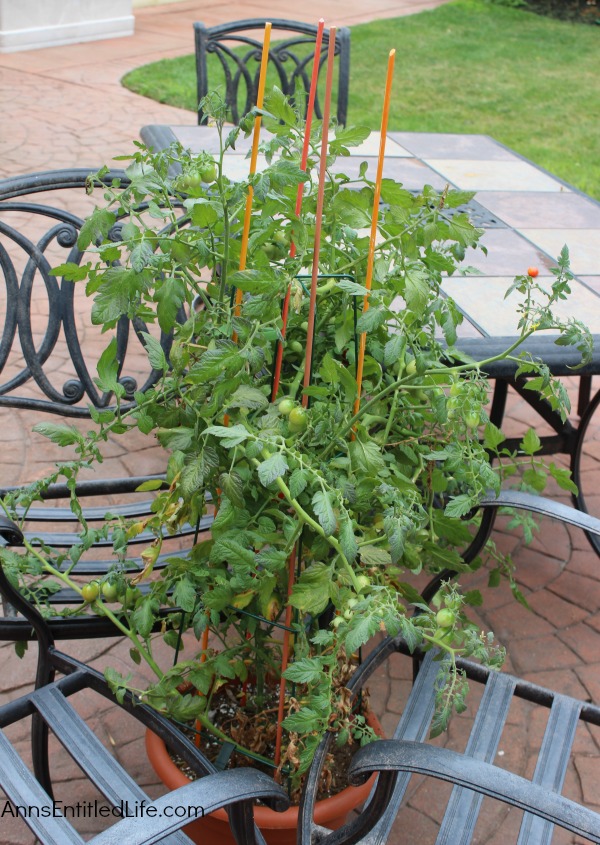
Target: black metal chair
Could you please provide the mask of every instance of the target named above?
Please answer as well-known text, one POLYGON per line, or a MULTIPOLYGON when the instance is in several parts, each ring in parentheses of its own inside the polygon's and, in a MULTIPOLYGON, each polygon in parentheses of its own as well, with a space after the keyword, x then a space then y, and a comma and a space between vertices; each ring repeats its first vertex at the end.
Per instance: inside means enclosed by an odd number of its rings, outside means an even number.
MULTIPOLYGON (((256 103, 262 46, 262 42, 248 35, 248 30, 263 29, 267 19, 246 19, 210 27, 198 22, 194 24, 198 103, 200 103, 210 90, 219 90, 224 83, 224 98, 231 111, 233 122, 237 125, 243 116, 249 112, 256 103), (223 75, 220 79, 211 78, 209 86, 207 58, 211 55, 217 56, 223 75)), ((298 96, 298 91, 309 94, 315 38, 317 26, 295 21, 271 18, 272 29, 297 34, 272 44, 269 56, 271 66, 275 68, 277 85, 287 96, 298 96)), ((337 122, 344 126, 347 118, 350 57, 350 29, 344 27, 337 29, 335 52, 339 59, 337 97, 337 122)), ((326 61, 329 30, 324 30, 323 45, 319 62, 320 69, 326 61)), ((316 117, 322 119, 322 110, 317 96, 315 107, 316 117)), ((203 123, 205 113, 199 108, 198 122, 203 123)))
MULTIPOLYGON (((91 839, 98 845, 162 842, 179 845, 192 842, 179 828, 222 807, 228 808, 231 829, 239 845, 253 845, 257 841, 253 818, 253 803, 259 800, 280 811, 288 807, 289 801, 284 791, 268 776, 250 768, 219 772, 179 730, 155 711, 125 695, 123 702, 117 702, 103 676, 80 661, 56 649, 50 629, 38 612, 13 589, 0 564, 0 593, 27 618, 37 637, 38 655, 35 689, 23 696, 0 706, 0 785, 13 809, 4 813, 8 817, 18 812, 42 845, 83 845, 84 840, 71 823, 71 813, 55 802, 52 781, 52 762, 48 749, 48 735, 52 733, 107 802, 98 801, 105 811, 95 814, 113 820, 129 815, 91 839), (70 696, 85 689, 109 699, 158 735, 198 774, 199 779, 152 801, 97 737, 70 700, 70 696), (29 718, 31 722, 31 744, 32 772, 7 734, 6 728, 29 718), (111 815, 111 807, 118 811, 111 815)), ((0 536, 10 544, 19 543, 22 536, 14 524, 2 517, 0 521, 0 536)))
MULTIPOLYGON (((0 472, 0 498, 21 486, 37 480, 65 456, 40 435, 31 434, 35 423, 61 418, 87 430, 89 419, 115 405, 114 393, 97 385, 96 367, 100 353, 108 344, 108 337, 94 334, 88 299, 73 281, 51 275, 51 269, 66 262, 85 263, 87 255, 76 243, 85 218, 94 210, 94 199, 86 194, 86 182, 92 168, 59 170, 6 179, 0 182, 0 279, 4 293, 0 295, 0 422, 6 442, 15 444, 15 455, 6 447, 0 472), (39 455, 47 455, 44 466, 39 455)), ((126 450, 118 451, 103 462, 107 477, 83 479, 77 484, 77 494, 86 498, 85 518, 92 526, 103 522, 107 513, 142 519, 150 514, 153 492, 135 493, 140 484, 164 484, 164 463, 151 464, 152 471, 141 475, 136 445, 147 452, 147 444, 126 441, 126 450)), ((80 522, 69 506, 70 493, 67 481, 60 480, 42 492, 47 505, 33 505, 27 513, 26 534, 36 545, 45 544, 65 554, 64 568, 73 566, 69 554, 78 541, 80 522)), ((121 318, 114 333, 120 367, 119 382, 123 388, 122 410, 133 407, 137 397, 153 385, 161 374, 149 367, 142 334, 153 330, 141 322, 121 318)), ((120 634, 108 620, 91 614, 66 618, 57 617, 50 622, 53 636, 60 639, 93 637, 120 634)), ((98 538, 92 548, 78 560, 74 573, 87 580, 104 577, 114 561, 111 535, 98 538)), ((0 621, 0 640, 28 640, 34 635, 28 621, 6 606, 0 621)), ((213 518, 206 516, 196 525, 188 526, 166 543, 155 565, 159 569, 168 556, 209 528, 213 518)), ((48 605, 57 609, 81 602, 73 590, 62 589, 47 596, 48 605)), ((128 219, 115 220, 109 236, 119 241, 121 228, 128 219)), ((126 183, 124 172, 115 170, 105 174, 105 185, 117 178, 126 183)), ((136 539, 141 550, 153 539, 145 530, 136 539)), ((160 335, 160 342, 167 357, 170 349, 170 336, 160 335)), ((131 573, 144 567, 141 559, 130 561, 131 573)))
MULTIPOLYGON (((314 792, 330 742, 327 738, 320 746, 310 772, 301 810, 302 841, 322 845, 384 845, 396 821, 402 830, 402 810, 414 773, 454 784, 448 803, 440 791, 432 790, 430 800, 444 810, 435 845, 464 845, 481 840, 474 837, 484 795, 524 811, 517 840, 507 831, 505 842, 517 841, 517 845, 550 845, 555 825, 583 837, 587 841, 600 843, 600 814, 561 795, 579 721, 600 726, 600 703, 578 700, 505 673, 493 671, 467 660, 458 661, 468 679, 484 686, 463 754, 427 742, 434 711, 438 665, 432 650, 426 654, 392 738, 370 744, 356 753, 348 773, 350 784, 363 784, 374 772, 380 775, 364 811, 335 832, 319 827, 313 822, 314 792), (549 712, 535 768, 531 780, 495 765, 500 742, 510 743, 506 736, 519 699, 547 708, 549 712)), ((559 503, 522 493, 506 492, 499 499, 484 502, 484 507, 496 509, 499 504, 529 510, 576 526, 600 537, 600 520, 559 503)), ((349 689, 358 693, 393 654, 410 655, 406 643, 399 637, 386 639, 376 647, 350 680, 349 689)))

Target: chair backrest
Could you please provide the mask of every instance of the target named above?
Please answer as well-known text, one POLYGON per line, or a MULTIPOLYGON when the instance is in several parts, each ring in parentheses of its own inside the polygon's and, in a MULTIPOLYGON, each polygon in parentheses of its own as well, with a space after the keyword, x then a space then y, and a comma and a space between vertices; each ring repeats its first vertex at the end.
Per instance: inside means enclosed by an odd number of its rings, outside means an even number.
MULTIPOLYGON (((0 470, 0 497, 23 484, 35 483, 54 469, 56 463, 72 457, 56 442, 32 430, 35 424, 64 421, 85 433, 90 427, 90 418, 115 405, 114 392, 98 385, 97 364, 111 337, 94 325, 91 298, 85 294, 84 282, 73 282, 64 275, 52 275, 52 269, 68 262, 79 266, 97 258, 77 245, 83 224, 99 200, 85 191, 92 168, 51 171, 0 181, 0 425, 4 447, 0 470)), ((108 443, 101 469, 78 483, 77 494, 86 497, 85 518, 94 526, 103 523, 107 512, 140 519, 149 514, 154 493, 134 491, 147 480, 159 484, 165 470, 163 450, 149 449, 147 439, 138 432, 128 432, 119 443, 108 443)), ((171 339, 142 321, 119 318, 115 328, 120 384, 125 388, 122 410, 135 405, 135 394, 146 391, 161 375, 149 365, 143 334, 147 332, 156 336, 168 357, 171 339)), ((70 492, 66 483, 58 483, 44 492, 45 504, 31 506, 25 531, 29 539, 61 550, 68 562, 71 548, 79 542, 80 523, 69 506, 70 492)), ((111 534, 101 537, 76 564, 82 579, 104 576, 115 559, 111 534)), ((92 636, 116 632, 99 617, 76 617, 59 621, 52 631, 57 636, 92 636)), ((10 615, 0 620, 0 640, 30 637, 31 629, 22 617, 10 615)), ((51 595, 53 607, 81 600, 66 588, 51 595)), ((116 217, 108 236, 119 242, 126 217, 116 217)), ((111 171, 102 179, 108 186, 114 178, 126 182, 123 171, 111 171)), ((144 530, 139 536, 142 550, 154 538, 144 530)), ((185 529, 191 535, 204 528, 205 524, 185 529)), ((159 566, 178 545, 160 555, 159 566)))
MULTIPOLYGON (((210 27, 198 22, 194 24, 198 103, 210 92, 224 85, 224 98, 231 111, 233 122, 237 124, 256 104, 262 47, 262 40, 251 37, 247 31, 264 29, 266 19, 246 19, 210 27), (223 75, 219 78, 212 76, 209 85, 208 58, 212 53, 218 60, 223 75)), ((284 19, 271 19, 272 29, 295 34, 271 45, 269 56, 270 66, 275 70, 276 78, 275 84, 287 95, 292 96, 301 92, 307 96, 310 86, 314 48, 317 26, 284 19)), ((338 58, 337 123, 345 125, 347 118, 350 53, 350 29, 343 27, 336 32, 335 54, 338 58)), ((319 67, 326 63, 330 31, 324 30, 319 67)), ((322 119, 322 109, 317 95, 314 112, 318 118, 322 119)), ((205 114, 199 109, 197 122, 202 123, 205 114)))

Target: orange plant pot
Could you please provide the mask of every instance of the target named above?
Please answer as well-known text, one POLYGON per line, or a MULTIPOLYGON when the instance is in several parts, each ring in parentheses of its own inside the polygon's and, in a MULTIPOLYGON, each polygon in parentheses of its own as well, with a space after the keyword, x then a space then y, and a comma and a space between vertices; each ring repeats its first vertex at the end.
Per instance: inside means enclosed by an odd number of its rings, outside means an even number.
MULTIPOLYGON (((367 799, 375 779, 374 775, 368 782, 359 787, 348 786, 335 795, 317 802, 315 808, 314 819, 315 823, 335 830, 343 825, 350 813, 367 799)), ((279 814, 265 806, 255 806, 254 811, 255 822, 269 845, 295 845, 299 809, 296 805, 279 814)), ((199 845, 237 845, 230 830, 226 812, 222 808, 207 816, 192 822, 184 828, 185 833, 199 845)), ((174 789, 186 784, 189 779, 172 760, 163 741, 151 731, 146 731, 146 748, 151 765, 158 776, 169 789, 174 789)), ((383 735, 380 723, 371 712, 367 718, 369 724, 379 736, 383 735)))

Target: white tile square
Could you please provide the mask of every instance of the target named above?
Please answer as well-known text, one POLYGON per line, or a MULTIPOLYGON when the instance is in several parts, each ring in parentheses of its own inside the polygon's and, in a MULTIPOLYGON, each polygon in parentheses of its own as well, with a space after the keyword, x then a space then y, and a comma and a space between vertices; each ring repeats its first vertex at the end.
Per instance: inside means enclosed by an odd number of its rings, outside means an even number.
POLYGON ((592 275, 600 273, 600 229, 547 229, 527 228, 520 230, 522 235, 553 257, 558 256, 562 248, 566 244, 569 250, 571 270, 575 275, 592 275))
POLYGON ((558 181, 525 161, 518 160, 514 161, 484 160, 480 161, 443 159, 425 159, 426 163, 462 190, 489 191, 557 191, 568 190, 558 181))

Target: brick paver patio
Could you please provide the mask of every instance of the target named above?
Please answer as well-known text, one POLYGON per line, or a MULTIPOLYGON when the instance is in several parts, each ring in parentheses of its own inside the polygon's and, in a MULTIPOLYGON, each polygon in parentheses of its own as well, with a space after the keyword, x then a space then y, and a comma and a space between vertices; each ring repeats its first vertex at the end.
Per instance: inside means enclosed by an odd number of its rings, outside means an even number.
MULTIPOLYGON (((97 167, 130 148, 143 123, 195 123, 193 114, 136 96, 120 87, 119 79, 126 71, 148 61, 192 52, 192 22, 199 18, 210 24, 249 16, 267 16, 274 11, 270 0, 253 0, 252 5, 215 0, 144 8, 136 12, 136 33, 133 37, 0 56, 0 95, 4 112, 0 132, 0 177, 64 166, 97 167)), ((514 601, 506 584, 486 594, 485 609, 480 612, 481 625, 493 629, 509 651, 507 666, 527 678, 584 698, 600 701, 600 566, 585 537, 574 529, 546 522, 530 548, 503 526, 494 531, 499 548, 512 552, 517 568, 517 579, 531 606, 529 612, 514 601)), ((310 0, 299 9, 291 0, 278 0, 276 16, 314 20, 323 14, 327 22, 345 25, 380 17, 390 17, 440 5, 443 0, 370 0, 368 13, 357 0, 310 0)), ((161 789, 146 759, 139 731, 113 710, 83 701, 82 708, 99 734, 131 768, 134 777, 154 795, 161 789)), ((409 807, 394 834, 393 844, 434 842, 438 815, 435 798, 445 790, 436 783, 415 783, 410 792, 409 807)), ((575 758, 568 776, 568 793, 600 809, 600 783, 597 777, 598 734, 584 727, 577 742, 575 758)), ((511 721, 509 739, 500 748, 498 762, 530 775, 529 752, 539 741, 545 717, 523 705, 511 721)), ((9 412, 0 415, 4 444, 0 484, 14 483, 16 474, 31 478, 32 456, 29 425, 9 412)), ((397 659, 371 686, 372 700, 387 730, 392 729, 410 685, 410 663, 397 659)), ((0 644, 1 665, 0 702, 7 700, 32 683, 35 647, 19 663, 11 644, 0 644)), ((519 813, 492 807, 474 841, 493 845, 506 842, 517 824, 519 813)), ((57 752, 57 797, 70 803, 95 797, 77 775, 76 766, 57 752)), ((98 665, 129 665, 122 643, 104 640, 76 643, 78 657, 98 665)), ((115 475, 124 468, 141 473, 155 470, 156 456, 148 449, 137 450, 135 446, 112 454, 115 475)), ((522 400, 512 399, 507 420, 508 434, 523 433, 528 423, 540 427, 522 400)), ((33 841, 23 826, 5 815, 0 817, 0 844, 29 845, 33 841)), ((473 703, 465 715, 453 723, 446 741, 460 748, 473 712, 473 703)), ((587 470, 590 480, 600 477, 598 450, 591 443, 587 470)), ((485 587, 487 576, 483 571, 471 576, 470 586, 485 587)), ((96 831, 99 819, 82 820, 81 831, 96 831)), ((557 834, 555 843, 579 841, 557 834)))

